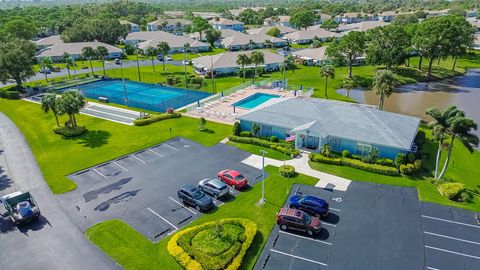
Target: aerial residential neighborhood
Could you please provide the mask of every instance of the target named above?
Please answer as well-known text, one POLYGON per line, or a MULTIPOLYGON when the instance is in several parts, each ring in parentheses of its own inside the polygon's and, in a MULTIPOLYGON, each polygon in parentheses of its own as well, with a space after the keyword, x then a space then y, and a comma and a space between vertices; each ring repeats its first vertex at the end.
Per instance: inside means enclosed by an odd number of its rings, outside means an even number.
POLYGON ((178 0, 126 1, 0 0, 0 269, 165 269, 210 270, 357 269, 480 270, 480 71, 480 6, 477 0, 330 0, 318 1, 178 0))

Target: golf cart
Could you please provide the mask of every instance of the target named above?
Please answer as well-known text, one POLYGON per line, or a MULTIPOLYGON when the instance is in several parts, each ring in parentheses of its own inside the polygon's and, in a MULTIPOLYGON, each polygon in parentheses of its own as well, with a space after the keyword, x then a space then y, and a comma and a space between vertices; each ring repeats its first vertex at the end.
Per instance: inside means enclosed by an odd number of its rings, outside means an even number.
POLYGON ((36 219, 40 216, 40 210, 36 202, 29 192, 24 192, 18 191, 13 193, 6 195, 0 198, 0 202, 6 210, 8 215, 16 225, 27 222, 32 221, 36 219))

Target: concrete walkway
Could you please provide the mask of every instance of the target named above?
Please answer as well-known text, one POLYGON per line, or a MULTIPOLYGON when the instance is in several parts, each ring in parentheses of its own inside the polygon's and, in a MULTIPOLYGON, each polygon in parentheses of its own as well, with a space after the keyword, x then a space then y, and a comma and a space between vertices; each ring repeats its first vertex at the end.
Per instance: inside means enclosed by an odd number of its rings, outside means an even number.
MULTIPOLYGON (((314 170, 309 166, 308 159, 308 153, 302 152, 298 157, 291 160, 285 161, 285 165, 291 165, 295 167, 296 172, 307 175, 313 177, 320 179, 315 186, 323 188, 330 188, 342 191, 346 191, 351 181, 347 179, 326 173, 314 170)), ((242 161, 242 163, 261 169, 262 167, 262 156, 252 154, 252 155, 242 161)), ((284 161, 282 161, 269 158, 265 158, 265 166, 272 165, 278 167, 284 164, 284 161)))

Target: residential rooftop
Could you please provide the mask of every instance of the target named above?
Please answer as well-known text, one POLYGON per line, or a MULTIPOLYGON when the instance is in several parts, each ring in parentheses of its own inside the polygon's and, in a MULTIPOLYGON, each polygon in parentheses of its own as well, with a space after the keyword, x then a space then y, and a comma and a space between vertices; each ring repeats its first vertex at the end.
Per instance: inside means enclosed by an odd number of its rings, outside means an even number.
POLYGON ((344 31, 342 32, 349 31, 366 31, 374 28, 379 27, 385 26, 389 24, 388 22, 378 21, 364 21, 362 22, 355 23, 349 24, 345 24, 339 25, 338 30, 339 31, 344 31))
POLYGON ((281 25, 278 25, 274 26, 267 26, 258 28, 248 29, 247 32, 249 34, 261 34, 266 35, 270 29, 275 28, 279 29, 281 35, 298 31, 298 30, 291 27, 281 25))
POLYGON ((141 41, 138 45, 141 50, 150 46, 157 46, 160 42, 164 41, 168 43, 171 48, 176 48, 183 47, 185 43, 189 43, 191 47, 198 47, 209 46, 208 44, 192 39, 186 36, 179 36, 175 35, 162 31, 150 31, 146 32, 136 32, 128 34, 125 41, 141 41))
POLYGON ((318 61, 323 61, 327 59, 326 52, 326 48, 328 47, 322 46, 324 47, 314 48, 308 48, 296 51, 293 51, 291 54, 297 57, 299 57, 305 59, 312 59, 318 61))
POLYGON ((316 38, 314 37, 321 39, 325 38, 329 38, 340 37, 340 35, 336 33, 328 31, 322 28, 317 29, 303 30, 286 34, 284 38, 292 40, 308 40, 316 38))
POLYGON ((62 40, 60 35, 54 35, 35 41, 35 44, 38 46, 50 46, 64 43, 64 41, 62 40))
MULTIPOLYGON (((204 56, 193 59, 192 61, 194 65, 203 67, 209 69, 213 65, 214 69, 223 68, 240 67, 236 62, 239 54, 245 54, 249 56, 251 55, 252 51, 238 51, 236 52, 227 52, 209 56, 204 56)), ((264 55, 264 65, 275 63, 283 63, 283 56, 266 50, 261 50, 264 55)))
POLYGON ((252 35, 244 34, 239 34, 241 35, 236 35, 224 38, 221 43, 224 47, 235 46, 245 46, 249 44, 251 40, 255 43, 263 43, 267 40, 271 41, 273 43, 281 42, 285 42, 285 40, 278 38, 262 34, 250 34, 252 35))
POLYGON ((118 52, 119 53, 123 53, 122 49, 116 47, 105 43, 95 41, 93 42, 85 42, 63 43, 53 45, 40 51, 36 56, 41 58, 44 57, 51 57, 60 56, 66 53, 73 55, 79 55, 82 53, 82 49, 86 47, 90 47, 94 49, 100 46, 104 46, 108 51, 110 53, 118 52))

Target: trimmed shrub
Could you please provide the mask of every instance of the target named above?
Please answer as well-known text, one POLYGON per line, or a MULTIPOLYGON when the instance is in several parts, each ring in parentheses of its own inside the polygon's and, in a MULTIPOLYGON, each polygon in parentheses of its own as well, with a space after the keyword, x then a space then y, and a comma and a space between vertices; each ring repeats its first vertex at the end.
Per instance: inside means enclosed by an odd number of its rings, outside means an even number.
POLYGON ((464 184, 456 182, 451 182, 453 183, 447 183, 443 184, 438 187, 438 191, 444 196, 451 200, 453 200, 458 199, 459 195, 466 190, 464 184))
POLYGON ((351 158, 352 156, 349 150, 343 150, 341 154, 343 158, 344 157, 347 158, 351 158))
POLYGON ((278 142, 278 143, 271 142, 270 140, 267 140, 259 138, 250 137, 236 136, 232 135, 228 137, 230 141, 248 144, 251 144, 260 146, 276 150, 277 151, 284 153, 288 155, 297 156, 299 155, 299 150, 297 149, 288 147, 289 144, 283 143, 278 142))
POLYGON ((74 128, 64 127, 55 127, 53 130, 55 134, 62 135, 63 137, 67 137, 70 138, 79 136, 85 132, 86 130, 87 129, 83 126, 78 126, 74 128))
POLYGON ((244 256, 251 244, 256 234, 257 230, 256 224, 250 220, 239 218, 229 218, 216 221, 210 222, 188 228, 181 231, 172 236, 167 245, 167 250, 183 268, 190 270, 203 269, 220 269, 235 270, 240 267, 244 256), (195 249, 191 246, 192 239, 199 233, 205 230, 214 228, 220 224, 221 226, 228 224, 241 226, 245 231, 238 237, 238 241, 231 248, 220 254, 216 255, 211 255, 195 249))
POLYGON ((323 155, 325 157, 330 157, 331 152, 330 150, 330 146, 328 144, 324 144, 321 149, 320 151, 321 155, 323 155))
POLYGON ((250 131, 241 131, 239 134, 240 137, 252 137, 252 135, 250 131))
POLYGON ((153 114, 142 117, 137 119, 133 121, 133 124, 136 126, 144 126, 152 123, 157 122, 164 120, 173 118, 177 118, 181 117, 181 113, 175 112, 171 113, 155 114, 153 114))
POLYGON ((342 165, 348 166, 351 167, 362 170, 381 174, 393 176, 397 176, 399 174, 397 169, 393 167, 391 167, 375 164, 370 164, 354 159, 347 158, 343 158, 341 161, 342 165))
POLYGON ((241 130, 241 126, 239 122, 235 122, 233 128, 233 135, 238 136, 240 135, 242 131, 241 130))
POLYGON ((400 153, 398 154, 397 155, 395 159, 395 165, 397 168, 401 167, 399 166, 406 163, 406 158, 405 154, 400 153))
POLYGON ((409 175, 413 172, 415 171, 415 166, 413 164, 409 163, 408 164, 404 164, 400 165, 399 169, 402 175, 409 175))
POLYGON ((406 157, 406 162, 409 163, 413 163, 415 160, 415 155, 412 153, 408 153, 406 157))
POLYGON ((279 141, 278 137, 274 136, 271 136, 270 139, 271 142, 278 142, 279 141))
POLYGON ((395 167, 394 161, 390 159, 386 158, 382 159, 378 159, 376 162, 376 164, 382 165, 385 166, 395 167))
POLYGON ((465 190, 466 191, 463 191, 460 195, 458 199, 463 202, 472 202, 473 198, 472 194, 465 190))
POLYGON ((420 159, 416 159, 418 160, 415 160, 413 164, 414 166, 414 171, 417 171, 421 169, 422 165, 422 161, 420 159))
POLYGON ((12 99, 19 99, 20 97, 20 93, 18 91, 14 90, 0 90, 0 96, 1 98, 12 99))
POLYGON ((282 176, 289 178, 294 176, 295 174, 295 170, 294 166, 290 165, 283 165, 279 167, 279 171, 282 176))
POLYGON ((328 164, 338 165, 342 165, 342 159, 340 158, 332 158, 326 157, 321 154, 317 154, 311 153, 310 152, 309 157, 311 161, 323 163, 328 164))

